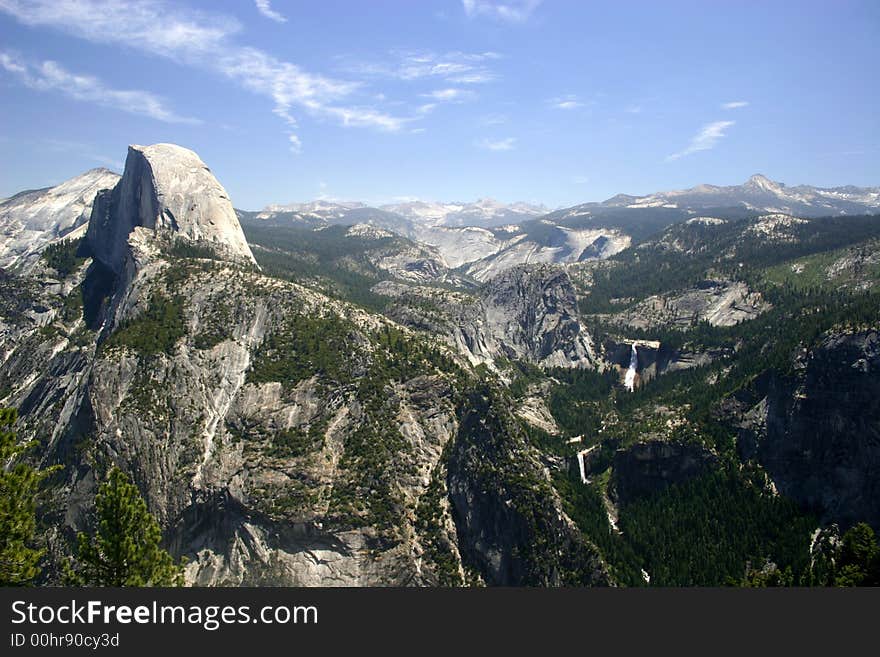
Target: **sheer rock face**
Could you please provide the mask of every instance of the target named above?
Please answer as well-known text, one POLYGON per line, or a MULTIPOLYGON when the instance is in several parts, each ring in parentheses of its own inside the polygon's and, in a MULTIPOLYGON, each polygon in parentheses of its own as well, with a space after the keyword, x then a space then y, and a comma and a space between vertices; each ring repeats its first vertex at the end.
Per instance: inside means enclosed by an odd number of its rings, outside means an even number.
POLYGON ((150 146, 130 146, 122 178, 113 189, 100 192, 95 200, 87 233, 88 242, 95 257, 117 274, 123 271, 129 250, 128 239, 136 227, 143 227, 172 238, 183 238, 209 247, 222 256, 234 261, 255 263, 228 195, 209 169, 193 151, 171 144, 157 144, 150 146))
POLYGON ((461 336, 465 344, 474 347, 469 350, 478 356, 483 351, 494 357, 500 356, 531 361, 544 366, 570 367, 591 366, 597 362, 591 337, 581 325, 577 316, 577 301, 575 291, 568 274, 559 267, 540 265, 515 267, 492 279, 482 290, 479 316, 475 322, 462 324, 461 336))
POLYGON ((706 472, 717 463, 717 456, 702 445, 679 442, 650 441, 636 444, 627 449, 618 450, 613 457, 614 487, 613 492, 618 502, 624 504, 649 495, 664 489, 671 484, 683 483, 706 472))
POLYGON ((394 298, 397 302, 386 312, 393 320, 407 326, 436 333, 452 345, 473 364, 486 364, 492 366, 496 359, 503 358, 523 360, 547 367, 601 367, 591 335, 578 318, 576 292, 567 271, 558 265, 536 265, 521 265, 506 271, 485 283, 473 294, 424 286, 416 287, 385 281, 373 287, 375 293, 394 298))
POLYGON ((727 402, 720 412, 738 432, 738 448, 743 459, 755 459, 765 468, 779 491, 819 513, 822 521, 849 525, 862 520, 880 528, 880 360, 880 335, 873 330, 857 333, 831 332, 794 360, 793 374, 786 376, 770 373, 756 380, 751 390, 743 391, 727 402))
POLYGON ((659 341, 627 339, 619 336, 606 336, 601 343, 605 362, 619 371, 622 379, 630 363, 632 347, 634 343, 637 348, 637 365, 638 385, 642 385, 658 377, 669 373, 706 366, 720 359, 733 356, 733 349, 726 347, 702 348, 675 348, 659 341))
MULTIPOLYGON (((0 369, 6 403, 21 409, 21 436, 40 440, 44 462, 67 466, 45 517, 48 528, 45 540, 59 564, 75 531, 88 530, 96 487, 110 463, 121 467, 135 482, 164 531, 165 541, 174 554, 188 556, 187 582, 205 585, 328 585, 429 584, 435 581, 431 565, 422 560, 413 518, 446 442, 454 436, 455 421, 448 384, 432 370, 399 381, 383 380, 387 427, 398 430, 400 447, 388 472, 395 500, 400 500, 400 522, 388 527, 365 511, 346 513, 341 501, 331 508, 331 491, 354 476, 345 467, 349 438, 370 420, 358 392, 359 369, 343 382, 316 377, 250 382, 247 375, 266 336, 280 333, 292 315, 333 316, 351 322, 352 358, 370 360, 376 348, 369 337, 385 321, 295 284, 266 277, 238 262, 254 262, 223 190, 195 155, 174 145, 130 149, 124 177, 113 191, 98 195, 87 236, 96 260, 54 289, 17 290, 19 312, 0 315, 0 348, 7 355, 0 369), (136 342, 113 343, 120 327, 145 331, 141 318, 162 298, 174 300, 162 327, 179 331, 178 337, 156 353, 136 342), (176 239, 213 248, 223 259, 211 262, 161 247, 176 239), (276 437, 310 431, 314 424, 317 443, 301 451, 277 450, 276 437), (75 283, 83 286, 83 312, 64 311, 75 283)), ((16 302, 0 280, 0 309, 16 302)), ((46 571, 47 581, 57 581, 58 572, 46 571)))
MULTIPOLYGON (((357 327, 351 339, 365 360, 374 354, 368 336, 382 320, 296 285, 222 262, 207 270, 185 259, 159 254, 133 268, 136 273, 123 292, 132 303, 119 303, 118 325, 132 326, 158 293, 181 297, 183 334, 169 350, 148 355, 131 346, 96 345, 97 334, 85 330, 83 317, 64 319, 61 294, 38 291, 24 299, 17 324, 0 327, 0 348, 9 355, 0 366, 0 381, 9 383, 4 402, 21 409, 21 438, 40 440, 42 462, 67 466, 43 517, 49 528, 45 541, 59 564, 75 531, 90 531, 95 490, 110 463, 121 467, 135 482, 164 531, 166 544, 175 556, 187 556, 186 582, 202 585, 429 585, 436 582, 432 564, 422 557, 421 536, 414 527, 414 516, 447 442, 454 439, 457 426, 449 383, 433 371, 387 384, 382 393, 388 409, 387 429, 400 432, 400 446, 388 476, 402 507, 401 521, 390 528, 353 516, 340 520, 330 501, 332 491, 350 476, 344 461, 351 436, 369 421, 355 378, 343 385, 314 376, 295 381, 250 383, 246 376, 266 335, 275 333, 295 314, 344 316, 357 327), (320 423, 320 443, 304 453, 279 451, 274 440, 284 431, 304 431, 320 423), (218 343, 207 347, 198 337, 221 330, 218 343)), ((454 526, 441 514, 454 553, 454 526)), ((131 238, 138 258, 138 238, 145 228, 137 228, 131 238)), ((46 570, 47 581, 57 582, 57 572, 46 570)))

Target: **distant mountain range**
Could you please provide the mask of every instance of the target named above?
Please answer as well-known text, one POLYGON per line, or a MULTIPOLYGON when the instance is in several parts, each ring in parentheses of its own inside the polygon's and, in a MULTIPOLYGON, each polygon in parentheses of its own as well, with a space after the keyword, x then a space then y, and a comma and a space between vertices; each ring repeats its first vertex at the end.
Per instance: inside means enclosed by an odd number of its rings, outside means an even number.
POLYGON ((723 186, 703 184, 684 190, 666 191, 640 196, 620 194, 601 202, 590 202, 552 211, 545 206, 519 202, 507 204, 490 199, 481 199, 474 202, 434 202, 417 200, 373 207, 361 202, 342 202, 323 200, 287 205, 269 205, 260 212, 250 213, 258 219, 286 218, 298 223, 314 225, 369 223, 405 233, 405 226, 474 226, 490 228, 519 223, 541 217, 556 219, 607 212, 611 210, 660 208, 684 210, 701 210, 717 208, 739 208, 757 213, 781 213, 807 217, 870 213, 880 211, 880 187, 861 187, 849 186, 823 188, 806 185, 788 186, 756 173, 741 185, 723 186))
POLYGON ((757 174, 752 176, 742 185, 722 186, 703 184, 686 190, 659 192, 643 196, 617 195, 601 203, 587 203, 554 213, 564 216, 588 213, 594 209, 617 208, 641 209, 646 208, 670 208, 699 210, 713 208, 725 208, 740 207, 762 213, 770 212, 812 217, 835 215, 872 213, 880 209, 880 187, 863 188, 852 186, 823 188, 801 185, 790 187, 757 174))
POLYGON ((492 199, 480 199, 472 203, 446 203, 415 201, 392 205, 383 205, 380 209, 401 215, 414 222, 435 225, 458 226, 478 226, 488 228, 517 223, 547 214, 550 210, 542 205, 523 203, 504 204, 492 199))
POLYGON ((518 223, 547 214, 549 210, 546 206, 523 203, 506 204, 490 199, 481 199, 471 203, 457 202, 430 202, 417 200, 371 207, 364 203, 322 200, 284 205, 270 205, 253 215, 260 219, 287 219, 295 223, 307 225, 369 223, 400 232, 405 232, 417 225, 464 226, 476 226, 487 228, 518 223))

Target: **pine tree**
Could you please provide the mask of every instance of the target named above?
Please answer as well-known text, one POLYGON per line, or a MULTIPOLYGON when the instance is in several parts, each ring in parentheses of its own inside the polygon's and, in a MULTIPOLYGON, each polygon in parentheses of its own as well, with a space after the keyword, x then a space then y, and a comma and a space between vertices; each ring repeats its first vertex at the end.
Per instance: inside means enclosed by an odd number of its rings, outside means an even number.
POLYGON ((145 502, 138 490, 121 470, 113 466, 106 481, 100 486, 96 497, 97 533, 93 538, 81 532, 78 536, 78 554, 76 567, 67 567, 67 578, 70 584, 98 586, 178 586, 182 584, 182 563, 175 563, 170 554, 161 547, 161 530, 156 520, 149 512, 145 502))
POLYGON ((0 409, 0 586, 23 586, 31 584, 40 572, 39 563, 43 551, 32 547, 36 528, 36 498, 40 483, 52 470, 39 471, 17 458, 34 444, 18 444, 16 435, 11 429, 17 419, 16 409, 0 409))
POLYGON ((844 534, 840 547, 839 558, 840 565, 835 582, 836 586, 876 586, 875 575, 876 565, 880 552, 875 533, 867 523, 857 523, 844 534))

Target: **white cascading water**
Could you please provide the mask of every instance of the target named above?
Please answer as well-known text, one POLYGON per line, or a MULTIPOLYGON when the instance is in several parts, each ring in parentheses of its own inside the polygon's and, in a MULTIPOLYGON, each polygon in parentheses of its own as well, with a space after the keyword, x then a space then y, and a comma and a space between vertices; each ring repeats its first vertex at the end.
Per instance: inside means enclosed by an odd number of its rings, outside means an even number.
POLYGON ((634 390, 635 378, 637 372, 638 358, 636 344, 633 342, 631 349, 631 357, 629 367, 625 375, 625 379, 624 383, 626 388, 631 392, 634 390))
POLYGON ((582 483, 587 483, 587 480, 585 472, 584 452, 578 452, 577 457, 579 468, 580 476, 582 483))
POLYGON ((577 459, 579 467, 580 475, 582 483, 586 484, 590 482, 589 481, 586 475, 585 456, 589 454, 600 446, 594 445, 587 449, 581 451, 577 453, 577 459))

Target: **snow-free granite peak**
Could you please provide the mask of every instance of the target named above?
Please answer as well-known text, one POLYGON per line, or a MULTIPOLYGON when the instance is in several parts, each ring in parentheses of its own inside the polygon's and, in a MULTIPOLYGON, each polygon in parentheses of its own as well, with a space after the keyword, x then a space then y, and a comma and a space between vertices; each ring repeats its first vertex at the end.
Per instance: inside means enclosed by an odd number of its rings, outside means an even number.
POLYGON ((112 190, 104 190, 96 197, 87 233, 87 239, 92 252, 97 259, 117 273, 121 273, 128 250, 129 235, 139 226, 174 239, 184 239, 207 246, 228 260, 256 263, 247 243, 227 192, 195 152, 177 145, 162 143, 149 146, 130 145, 122 178, 112 190))

